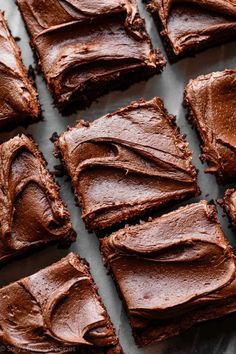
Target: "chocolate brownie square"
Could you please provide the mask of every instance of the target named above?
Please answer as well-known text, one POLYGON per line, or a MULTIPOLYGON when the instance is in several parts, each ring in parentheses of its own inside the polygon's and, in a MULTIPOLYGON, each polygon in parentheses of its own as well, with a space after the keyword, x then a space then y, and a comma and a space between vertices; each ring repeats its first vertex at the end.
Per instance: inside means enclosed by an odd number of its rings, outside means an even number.
POLYGON ((46 168, 46 163, 32 139, 24 135, 20 135, 0 145, 0 263, 39 246, 45 245, 51 242, 60 241, 70 244, 75 238, 75 234, 72 228, 69 214, 60 197, 58 186, 49 172, 46 168))
POLYGON ((25 68, 22 62, 20 50, 9 30, 6 21, 2 12, 0 10, 0 83, 1 81, 0 90, 0 130, 10 130, 20 125, 24 125, 26 126, 39 120, 40 114, 40 108, 38 100, 38 95, 31 81, 28 76, 25 68))
POLYGON ((57 155, 61 156, 67 171, 71 178, 75 194, 82 211, 82 217, 88 229, 106 229, 130 219, 136 218, 150 210, 165 205, 169 202, 197 195, 198 189, 196 179, 196 171, 191 162, 192 156, 187 144, 176 127, 174 117, 168 114, 160 98, 155 98, 150 101, 141 100, 110 114, 104 116, 92 122, 79 121, 75 127, 69 129, 55 141, 57 155))
POLYGON ((231 40, 235 40, 236 36, 236 8, 235 1, 229 0, 187 0, 183 1, 167 0, 148 0, 148 8, 153 14, 156 20, 165 44, 167 52, 171 61, 175 61, 187 55, 192 55, 199 51, 231 40))
POLYGON ((28 277, 1 288, 0 293, 1 300, 0 307, 0 340, 2 347, 6 346, 9 352, 16 353, 56 353, 63 354, 67 353, 88 354, 119 354, 123 353, 106 310, 97 292, 97 288, 91 276, 87 263, 71 252, 68 256, 48 267, 28 277))
POLYGON ((113 277, 124 304, 133 330, 133 334, 138 345, 142 346, 174 336, 188 329, 199 322, 217 318, 236 311, 236 296, 235 259, 231 249, 226 240, 217 217, 215 206, 208 205, 205 200, 195 204, 188 205, 148 222, 122 229, 101 240, 101 249, 105 263, 113 277))
POLYGON ((70 113, 76 109, 89 105, 94 99, 113 89, 122 88, 138 80, 147 78, 162 70, 166 62, 159 50, 153 50, 151 42, 139 13, 136 0, 119 0, 95 1, 88 0, 84 1, 70 0, 65 1, 53 0, 17 0, 21 12, 31 38, 32 47, 35 52, 49 88, 54 97, 55 101, 62 113, 70 113))
POLYGON ((200 76, 195 79, 190 81, 185 90, 185 103, 189 112, 189 119, 195 126, 203 142, 201 159, 207 162, 209 166, 206 172, 213 173, 217 175, 219 181, 224 183, 235 179, 236 175, 236 69, 231 69, 220 72, 214 72, 207 75, 200 76))

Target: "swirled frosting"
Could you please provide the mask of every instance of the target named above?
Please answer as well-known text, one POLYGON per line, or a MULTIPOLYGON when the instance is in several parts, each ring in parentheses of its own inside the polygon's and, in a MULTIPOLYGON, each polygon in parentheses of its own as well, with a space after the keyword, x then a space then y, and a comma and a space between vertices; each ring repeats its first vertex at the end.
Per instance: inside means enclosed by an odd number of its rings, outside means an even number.
POLYGON ((235 262, 233 254, 225 238, 218 221, 215 208, 202 201, 196 204, 191 204, 149 222, 123 229, 106 238, 101 240, 101 248, 105 262, 112 273, 125 305, 136 340, 141 346, 173 336, 187 329, 196 323, 225 315, 236 310, 236 297, 235 262))
POLYGON ((236 35, 236 4, 235 0, 149 0, 149 8, 158 18, 162 30, 161 34, 166 42, 168 52, 173 60, 186 54, 191 54, 201 49, 214 45, 218 45, 229 40, 234 40, 236 35))
POLYGON ((0 262, 4 261, 11 257, 28 250, 30 247, 42 245, 60 239, 64 239, 70 242, 75 238, 68 212, 59 195, 59 189, 52 177, 46 168, 46 164, 37 148, 31 139, 23 135, 14 138, 0 145, 0 247, 0 262))
POLYGON ((189 110, 189 118, 195 125, 200 135, 203 142, 201 159, 207 161, 209 166, 206 171, 217 175, 220 181, 225 182, 235 179, 236 175, 236 85, 236 70, 226 70, 222 72, 214 72, 207 75, 202 75, 195 79, 190 81, 185 90, 185 103, 189 110))
POLYGON ((0 12, 0 82, 1 80, 0 89, 0 128, 8 129, 16 126, 22 124, 26 125, 38 119, 40 112, 39 104, 37 97, 37 93, 29 79, 25 68, 22 63, 20 50, 11 34, 10 33, 2 12, 0 12))
POLYGON ((0 307, 0 342, 15 353, 23 352, 32 353, 57 353, 62 354, 72 352, 79 354, 95 353, 102 354, 121 354, 122 350, 118 347, 118 341, 108 315, 97 293, 97 289, 90 275, 88 265, 82 261, 74 254, 70 253, 67 257, 35 274, 4 287, 0 291, 1 302, 0 307))
POLYGON ((91 123, 80 121, 76 127, 70 129, 59 137, 56 143, 57 152, 61 155, 72 181, 75 192, 82 210, 82 217, 89 229, 102 229, 140 215, 150 209, 163 205, 172 200, 176 200, 196 194, 198 190, 196 182, 196 172, 191 163, 191 152, 175 125, 174 118, 165 111, 162 100, 157 97, 147 102, 143 100, 134 103, 113 113, 102 117, 91 123))
POLYGON ((38 55, 41 67, 47 81, 48 85, 61 109, 74 105, 87 105, 96 97, 113 88, 128 84, 135 80, 147 77, 161 70, 165 64, 165 60, 158 51, 153 51, 150 39, 145 29, 144 22, 140 17, 137 7, 136 0, 105 0, 101 1, 79 0, 17 0, 18 4, 30 34, 32 43, 38 55))

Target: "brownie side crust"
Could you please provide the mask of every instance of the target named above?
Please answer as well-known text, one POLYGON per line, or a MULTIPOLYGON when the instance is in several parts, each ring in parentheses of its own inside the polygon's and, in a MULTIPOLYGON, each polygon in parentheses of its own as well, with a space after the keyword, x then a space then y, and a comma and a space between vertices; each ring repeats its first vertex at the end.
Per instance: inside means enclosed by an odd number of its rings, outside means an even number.
POLYGON ((139 225, 126 227, 101 240, 101 250, 105 264, 111 272, 127 312, 133 331, 134 338, 139 346, 143 346, 172 337, 188 329, 197 323, 220 317, 236 311, 236 294, 235 261, 232 251, 225 238, 217 217, 216 210, 205 201, 200 202, 182 207, 175 211, 139 225))
POLYGON ((91 276, 88 265, 84 260, 80 260, 77 255, 71 253, 64 258, 50 266, 28 277, 1 288, 0 293, 1 298, 0 311, 0 342, 13 352, 48 353, 57 353, 61 354, 73 352, 79 354, 123 354, 108 314, 98 294, 96 286, 91 276))
POLYGON ((186 56, 193 55, 198 52, 213 46, 217 46, 226 42, 235 40, 236 32, 236 7, 231 0, 182 0, 178 1, 170 0, 148 0, 148 9, 153 15, 162 36, 170 61, 174 62, 186 56))
POLYGON ((60 198, 59 188, 51 175, 46 168, 46 163, 32 139, 24 135, 20 135, 0 145, 0 164, 1 168, 0 175, 0 263, 5 262, 9 259, 28 251, 32 248, 45 245, 51 242, 59 241, 68 244, 75 240, 75 233, 72 228, 69 214, 67 209, 60 198))
POLYGON ((191 80, 185 89, 184 100, 189 112, 189 120, 195 125, 203 143, 201 159, 207 162, 209 167, 206 172, 216 174, 219 182, 226 183, 235 179, 236 175, 236 85, 236 69, 227 69, 221 72, 214 72, 207 75, 203 75, 191 80))
POLYGON ((19 48, 10 32, 3 14, 0 10, 0 78, 1 82, 0 89, 0 130, 9 130, 21 125, 27 126, 28 124, 36 122, 40 119, 41 112, 38 100, 38 95, 30 79, 22 62, 21 53, 19 48))
POLYGON ((56 154, 60 156, 71 179, 76 197, 82 210, 82 217, 88 229, 102 230, 139 216, 151 210, 167 204, 168 202, 175 201, 199 194, 196 179, 196 171, 191 162, 192 156, 187 144, 184 140, 175 124, 173 116, 168 115, 160 98, 155 98, 148 102, 141 100, 110 114, 102 117, 91 123, 80 121, 74 128, 70 128, 55 141, 56 154))
POLYGON ((88 106, 93 100, 112 89, 123 88, 135 81, 147 78, 161 71, 166 63, 159 50, 153 50, 151 42, 146 30, 144 22, 140 17, 136 1, 126 0, 98 2, 85 1, 81 2, 68 1, 64 3, 57 1, 47 1, 46 6, 44 1, 16 0, 23 17, 31 39, 31 44, 36 55, 50 91, 54 97, 55 102, 62 113, 70 113, 77 108, 88 106), (54 12, 50 11, 53 5, 54 12))

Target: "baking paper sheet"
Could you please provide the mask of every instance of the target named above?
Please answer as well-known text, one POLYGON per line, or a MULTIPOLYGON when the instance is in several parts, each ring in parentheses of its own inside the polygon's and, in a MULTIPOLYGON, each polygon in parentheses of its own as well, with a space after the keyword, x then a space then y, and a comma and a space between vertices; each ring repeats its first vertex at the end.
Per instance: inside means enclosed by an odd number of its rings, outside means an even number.
MULTIPOLYGON (((183 91, 186 84, 190 79, 202 74, 236 67, 236 42, 208 50, 198 55, 194 58, 185 59, 172 66, 168 63, 163 73, 148 80, 134 85, 122 92, 116 91, 101 98, 85 111, 81 111, 68 118, 62 117, 54 106, 45 84, 41 76, 36 76, 37 87, 45 121, 32 125, 27 129, 19 128, 9 133, 0 133, 0 143, 9 139, 20 132, 32 134, 40 149, 49 163, 49 169, 53 171, 55 165, 60 163, 53 156, 53 145, 49 139, 54 132, 60 133, 64 131, 68 125, 73 125, 77 119, 82 117, 86 120, 92 120, 142 97, 149 99, 155 96, 159 96, 163 99, 169 112, 177 116, 177 121, 182 133, 186 135, 193 153, 193 162, 199 170, 199 185, 202 192, 201 196, 189 201, 194 201, 203 198, 210 200, 222 197, 226 187, 220 187, 216 182, 215 177, 204 173, 204 168, 199 159, 199 141, 195 132, 187 122, 185 117, 186 111, 182 108, 183 91)), ((230 354, 236 352, 236 314, 214 321, 209 322, 193 328, 186 333, 167 341, 142 349, 137 348, 132 337, 130 327, 113 283, 102 263, 97 237, 93 234, 88 234, 80 217, 80 211, 75 205, 70 183, 67 177, 57 179, 61 187, 62 198, 67 204, 72 218, 73 226, 78 235, 77 242, 72 245, 71 249, 87 259, 90 264, 92 274, 99 288, 99 291, 117 331, 125 354, 230 354)), ((68 250, 60 250, 54 245, 46 249, 37 251, 30 256, 12 262, 1 269, 0 282, 1 287, 22 277, 32 274, 58 260, 69 252, 68 250)), ((21 48, 23 61, 27 67, 34 64, 28 36, 14 0, 0 0, 0 9, 5 11, 9 26, 13 35, 22 38, 18 43, 21 48)), ((154 47, 160 47, 165 54, 158 32, 151 17, 147 12, 143 4, 139 1, 141 15, 146 19, 147 28, 152 40, 154 47)), ((236 251, 236 237, 229 228, 229 223, 222 210, 218 207, 223 228, 231 244, 236 251)))

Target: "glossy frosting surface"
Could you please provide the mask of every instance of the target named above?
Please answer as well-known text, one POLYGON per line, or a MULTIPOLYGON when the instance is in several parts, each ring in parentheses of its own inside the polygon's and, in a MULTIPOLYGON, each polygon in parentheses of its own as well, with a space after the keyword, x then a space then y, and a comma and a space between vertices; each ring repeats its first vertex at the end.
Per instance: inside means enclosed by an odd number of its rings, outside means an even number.
POLYGON ((236 296, 235 263, 233 254, 224 236, 217 218, 215 208, 204 201, 196 204, 192 204, 153 220, 136 226, 126 227, 107 238, 101 240, 101 248, 105 262, 111 271, 125 303, 136 340, 139 344, 143 345, 175 335, 201 321, 221 316, 236 310, 236 296))
POLYGON ((165 60, 160 54, 152 50, 151 42, 145 29, 143 20, 139 17, 136 0, 115 0, 92 1, 68 0, 69 1, 18 0, 19 6, 31 36, 32 43, 36 50, 47 82, 59 105, 64 105, 74 98, 75 94, 80 93, 78 100, 85 101, 96 95, 102 94, 108 84, 112 82, 120 82, 122 75, 129 75, 136 71, 138 76, 142 72, 148 74, 155 73, 163 67, 165 60))
POLYGON ((157 14, 160 20, 162 28, 162 34, 166 41, 168 46, 170 46, 175 56, 180 56, 188 52, 194 52, 202 48, 212 45, 218 45, 221 43, 230 39, 234 40, 236 35, 236 0, 150 0, 149 9, 157 14))
POLYGON ((196 172, 191 163, 191 153, 175 125, 174 118, 168 115, 164 108, 163 103, 158 97, 150 101, 146 102, 142 100, 98 119, 91 123, 81 121, 73 128, 62 134, 56 143, 57 150, 61 155, 72 181, 74 189, 82 210, 82 216, 88 228, 104 228, 139 215, 149 209, 165 204, 170 201, 193 195, 198 192, 196 182, 196 172))
POLYGON ((185 102, 189 109, 189 118, 195 125, 203 141, 202 154, 202 159, 207 161, 209 165, 207 172, 216 173, 222 181, 229 181, 235 178, 236 174, 236 70, 226 70, 222 72, 216 72, 191 80, 185 90, 185 102))
POLYGON ((116 337, 108 315, 97 294, 96 287, 90 275, 88 266, 71 252, 67 257, 35 274, 4 287, 0 291, 1 300, 0 307, 0 342, 11 347, 14 353, 22 352, 37 353, 56 353, 63 354, 67 352, 75 352, 79 354, 88 353, 118 353, 122 352, 108 347, 116 346, 118 341, 116 337))
POLYGON ((20 135, 0 145, 0 164, 1 168, 0 173, 0 262, 6 260, 19 252, 22 252, 33 246, 39 246, 58 239, 66 239, 71 242, 74 238, 74 234, 68 212, 59 195, 59 189, 50 174, 46 169, 46 165, 33 141, 24 135, 20 135))
POLYGON ((24 123, 26 124, 33 121, 29 117, 36 119, 39 115, 40 111, 36 91, 33 87, 29 79, 25 68, 22 63, 20 50, 11 34, 10 33, 2 12, 0 12, 0 79, 1 83, 0 88, 0 128, 9 126, 7 125, 15 126, 20 123, 24 123), (28 117, 29 119, 25 118, 23 117, 28 117))

